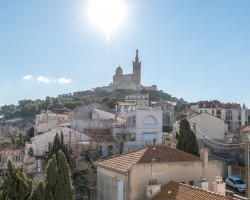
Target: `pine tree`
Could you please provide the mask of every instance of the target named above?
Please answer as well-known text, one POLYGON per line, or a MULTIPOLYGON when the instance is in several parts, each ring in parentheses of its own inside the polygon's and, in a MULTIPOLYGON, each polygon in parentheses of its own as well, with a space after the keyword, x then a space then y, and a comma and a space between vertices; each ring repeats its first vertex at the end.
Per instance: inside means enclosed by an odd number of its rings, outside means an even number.
POLYGON ((62 200, 66 199, 69 200, 73 200, 73 194, 74 196, 73 190, 74 192, 70 174, 70 170, 64 154, 61 150, 59 150, 58 155, 58 159, 56 159, 56 155, 53 155, 52 159, 49 161, 46 174, 45 185, 45 192, 46 196, 45 199, 48 200, 62 200))
POLYGON ((177 135, 176 140, 177 138, 177 149, 181 150, 194 155, 199 156, 199 150, 198 145, 196 139, 196 137, 193 131, 191 130, 190 125, 187 119, 182 119, 180 123, 179 132, 177 135))
POLYGON ((29 199, 30 200, 45 200, 45 187, 43 182, 40 182, 37 187, 38 188, 34 189, 29 199))
POLYGON ((16 167, 10 162, 12 161, 8 161, 8 167, 6 171, 2 186, 2 191, 1 198, 4 200, 10 200, 8 199, 15 200, 27 200, 29 197, 31 193, 32 185, 32 181, 27 178, 24 173, 22 168, 18 167, 16 167))

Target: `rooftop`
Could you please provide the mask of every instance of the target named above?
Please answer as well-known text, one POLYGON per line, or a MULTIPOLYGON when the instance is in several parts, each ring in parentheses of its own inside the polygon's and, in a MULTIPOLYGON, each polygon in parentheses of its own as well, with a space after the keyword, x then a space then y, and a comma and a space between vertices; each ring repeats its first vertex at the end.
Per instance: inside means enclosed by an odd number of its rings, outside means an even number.
POLYGON ((156 162, 171 162, 198 161, 201 159, 198 157, 179 150, 171 148, 165 145, 150 145, 152 146, 145 147, 134 151, 129 153, 124 154, 103 160, 102 160, 95 162, 96 165, 100 167, 126 174, 131 166, 136 164, 145 163, 151 163, 154 158, 156 162))
POLYGON ((231 200, 238 199, 229 196, 225 196, 206 190, 196 187, 189 185, 184 184, 175 182, 174 181, 170 181, 170 182, 163 186, 163 188, 161 192, 154 197, 153 196, 153 200, 231 200))
POLYGON ((7 150, 1 150, 0 152, 0 156, 7 155, 20 155, 24 154, 24 150, 22 149, 9 149, 7 150))

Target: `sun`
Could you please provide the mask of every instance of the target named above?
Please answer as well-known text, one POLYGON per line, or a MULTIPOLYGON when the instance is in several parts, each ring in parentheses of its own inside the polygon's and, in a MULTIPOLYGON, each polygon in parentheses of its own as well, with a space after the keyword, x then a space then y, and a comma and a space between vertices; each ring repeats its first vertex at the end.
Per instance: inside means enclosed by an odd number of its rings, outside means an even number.
POLYGON ((120 27, 125 21, 126 10, 126 6, 123 0, 90 0, 88 5, 88 9, 87 12, 90 19, 93 24, 94 25, 104 31, 105 35, 106 35, 106 39, 109 39, 111 32, 112 32, 120 27))

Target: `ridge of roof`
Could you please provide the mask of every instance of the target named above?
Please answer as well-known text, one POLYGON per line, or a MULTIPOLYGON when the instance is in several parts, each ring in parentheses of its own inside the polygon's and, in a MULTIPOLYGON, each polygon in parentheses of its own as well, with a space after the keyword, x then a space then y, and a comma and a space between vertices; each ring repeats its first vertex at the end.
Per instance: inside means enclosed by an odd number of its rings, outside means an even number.
POLYGON ((200 161, 200 158, 191 154, 184 152, 183 151, 171 148, 165 145, 151 145, 146 147, 145 147, 131 152, 116 156, 102 160, 97 161, 96 160, 95 165, 106 169, 123 173, 127 173, 127 172, 132 165, 146 163, 157 162, 155 163, 168 162, 181 162, 196 161, 200 161))

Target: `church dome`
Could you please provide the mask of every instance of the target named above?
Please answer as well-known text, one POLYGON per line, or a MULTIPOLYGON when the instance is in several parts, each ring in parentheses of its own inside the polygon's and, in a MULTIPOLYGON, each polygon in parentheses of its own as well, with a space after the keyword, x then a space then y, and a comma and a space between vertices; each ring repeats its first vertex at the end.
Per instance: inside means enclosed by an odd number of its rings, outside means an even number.
POLYGON ((119 66, 116 70, 116 75, 123 75, 123 71, 121 67, 119 66))

